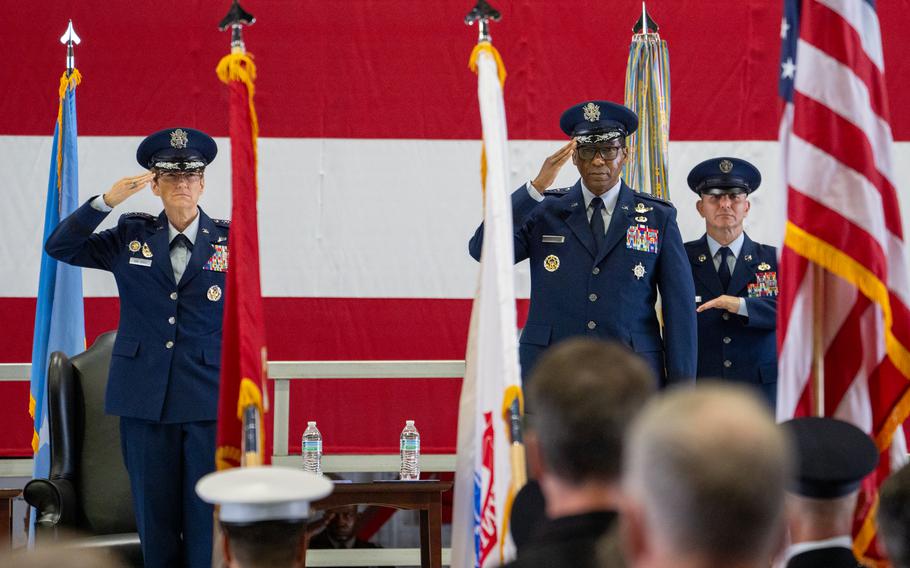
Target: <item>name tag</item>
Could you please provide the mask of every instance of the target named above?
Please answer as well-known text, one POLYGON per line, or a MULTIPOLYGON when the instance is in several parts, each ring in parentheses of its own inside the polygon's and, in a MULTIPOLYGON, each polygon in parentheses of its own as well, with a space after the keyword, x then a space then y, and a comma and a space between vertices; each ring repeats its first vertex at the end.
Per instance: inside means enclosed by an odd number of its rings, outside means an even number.
POLYGON ((542 235, 542 243, 555 243, 562 244, 565 240, 565 236, 555 235, 542 235))
POLYGON ((144 266, 147 267, 151 266, 152 262, 150 259, 131 257, 128 264, 144 266))

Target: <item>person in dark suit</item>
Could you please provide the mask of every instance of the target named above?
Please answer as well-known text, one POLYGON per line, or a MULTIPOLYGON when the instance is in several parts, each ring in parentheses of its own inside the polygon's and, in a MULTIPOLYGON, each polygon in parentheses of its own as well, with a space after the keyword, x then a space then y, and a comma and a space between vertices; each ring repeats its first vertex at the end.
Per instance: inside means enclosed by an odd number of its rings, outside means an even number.
POLYGON ((878 450, 873 440, 863 431, 851 424, 831 418, 803 417, 787 421, 781 425, 796 447, 797 467, 796 484, 788 491, 788 524, 791 543, 785 552, 783 564, 786 568, 860 568, 861 564, 853 554, 851 534, 859 488, 862 481, 878 464, 878 450))
POLYGON ((107 413, 120 416, 122 451, 130 479, 144 559, 146 567, 211 567, 213 508, 196 497, 193 488, 199 479, 214 468, 224 285, 228 263, 228 222, 209 218, 197 204, 205 188, 204 169, 216 156, 217 146, 208 134, 189 128, 175 128, 156 132, 143 140, 137 151, 137 161, 149 172, 117 181, 107 193, 92 198, 59 224, 44 246, 50 256, 73 265, 110 271, 116 280, 120 298, 119 327, 112 354, 105 404, 107 413), (165 209, 157 216, 144 213, 125 213, 113 228, 94 232, 111 210, 150 184, 152 192, 161 198, 165 209))
MULTIPOLYGON (((528 536, 518 549, 517 559, 506 566, 510 568, 594 567, 598 565, 597 541, 615 528, 620 495, 619 478, 626 430, 638 412, 656 390, 656 376, 648 364, 622 345, 586 338, 570 338, 546 352, 533 372, 528 393, 528 404, 535 412, 527 414, 528 430, 525 438, 530 465, 545 506, 546 517, 541 520, 536 512, 525 506, 521 515, 530 515, 536 522, 527 528, 528 536)), ((517 510, 513 508, 511 525, 515 526, 517 510)))
POLYGON ((695 285, 698 326, 698 377, 716 378, 749 384, 760 390, 773 410, 776 404, 777 370, 776 343, 776 317, 778 289, 776 248, 753 241, 744 231, 744 221, 750 209, 749 195, 759 187, 762 178, 758 169, 745 160, 729 157, 718 157, 699 163, 688 175, 688 185, 700 198, 696 205, 699 214, 705 219, 706 233, 699 239, 685 244, 695 285))
POLYGON ((327 510, 321 520, 317 522, 315 528, 312 524, 308 529, 308 534, 317 531, 315 535, 310 537, 308 547, 310 549, 370 549, 381 548, 376 544, 360 538, 356 534, 357 523, 359 516, 357 505, 350 505, 327 510))
POLYGON ((718 382, 709 382, 694 389, 674 389, 649 403, 630 428, 622 471, 623 504, 620 515, 623 528, 620 532, 627 565, 631 568, 713 568, 718 567, 769 568, 772 559, 782 548, 785 533, 786 489, 793 478, 792 445, 759 396, 744 386, 718 382))
MULTIPOLYGON (((528 378, 538 357, 547 347, 569 337, 580 336, 614 340, 626 345, 648 361, 663 384, 694 379, 696 367, 696 325, 693 307, 694 288, 672 204, 635 191, 621 181, 621 170, 628 156, 625 138, 637 129, 638 118, 629 108, 607 101, 589 101, 573 106, 563 113, 559 126, 572 140, 546 159, 537 177, 512 193, 515 261, 531 260, 531 300, 527 322, 521 334, 519 352, 523 378, 528 378), (547 191, 570 157, 581 177, 571 188, 547 191), (664 329, 663 337, 655 305, 660 290, 664 329)), ((483 246, 483 224, 469 242, 469 253, 479 261, 483 246)))
POLYGON ((901 469, 891 475, 881 487, 877 519, 879 530, 879 537, 884 545, 888 559, 892 564, 893 568, 910 568, 910 465, 905 464, 901 469))

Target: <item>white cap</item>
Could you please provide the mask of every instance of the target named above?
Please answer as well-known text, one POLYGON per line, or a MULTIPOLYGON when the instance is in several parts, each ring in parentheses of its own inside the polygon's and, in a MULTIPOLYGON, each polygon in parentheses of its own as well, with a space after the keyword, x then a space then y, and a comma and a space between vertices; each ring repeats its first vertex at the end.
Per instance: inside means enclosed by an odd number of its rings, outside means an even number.
POLYGON ((196 484, 196 492, 204 502, 220 505, 220 521, 230 523, 250 523, 273 520, 302 520, 308 518, 310 502, 324 498, 332 492, 333 484, 322 476, 287 467, 263 466, 258 467, 235 468, 206 475, 196 484))

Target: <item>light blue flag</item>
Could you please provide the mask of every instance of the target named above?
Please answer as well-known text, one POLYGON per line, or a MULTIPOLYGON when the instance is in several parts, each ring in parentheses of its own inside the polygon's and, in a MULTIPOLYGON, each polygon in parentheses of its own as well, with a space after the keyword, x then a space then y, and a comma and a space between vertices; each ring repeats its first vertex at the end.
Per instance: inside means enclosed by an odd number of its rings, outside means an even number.
MULTIPOLYGON (((35 452, 33 478, 47 478, 50 470, 50 450, 49 446, 46 389, 47 370, 50 353, 61 351, 72 357, 85 349, 85 333, 81 269, 55 260, 42 251, 33 342, 29 409, 34 419, 32 447, 35 452)), ((78 207, 78 178, 77 133, 75 89, 80 79, 79 72, 73 69, 73 75, 61 79, 61 107, 54 133, 42 244, 62 220, 78 207)), ((33 544, 35 516, 32 510, 29 541, 33 544)))

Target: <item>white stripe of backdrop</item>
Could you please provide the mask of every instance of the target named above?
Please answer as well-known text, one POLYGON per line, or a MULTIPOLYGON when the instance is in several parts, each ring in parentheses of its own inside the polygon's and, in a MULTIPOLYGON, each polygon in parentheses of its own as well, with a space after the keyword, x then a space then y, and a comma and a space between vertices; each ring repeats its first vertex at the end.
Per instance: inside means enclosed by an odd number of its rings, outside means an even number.
MULTIPOLYGON (((266 139, 260 139, 260 238, 263 291, 265 296, 441 298, 472 298, 476 284, 477 264, 467 255, 467 242, 481 218, 482 208, 476 177, 480 141, 331 139, 266 139)), ((6 205, 0 212, 0 297, 35 297, 47 166, 51 137, 0 136, 0 186, 6 189, 6 205)), ((710 156, 735 155, 751 161, 762 171, 763 187, 753 195, 747 230, 754 240, 777 246, 782 242, 784 194, 777 141, 670 142, 670 190, 679 213, 679 225, 685 241, 699 238, 705 228, 695 209, 696 197, 684 183, 690 168, 710 156)), ((140 137, 82 137, 79 143, 82 200, 106 190, 117 179, 138 172, 134 156, 140 137)), ((215 218, 230 214, 229 173, 227 138, 218 138, 221 156, 209 169, 202 207, 215 218)), ((537 173, 543 160, 563 141, 510 141, 510 179, 516 188, 537 173)), ((143 192, 119 207, 101 226, 112 227, 120 213, 137 210, 157 213, 162 206, 150 192, 143 192)), ((117 296, 112 276, 100 271, 84 271, 86 296, 117 296)), ((910 179, 910 143, 896 143, 895 179, 910 179)), ((527 262, 516 267, 516 294, 527 298, 529 288, 527 262)), ((571 186, 579 175, 569 163, 559 175, 555 186, 571 186)), ((903 212, 910 212, 910 192, 899 192, 903 212)))

